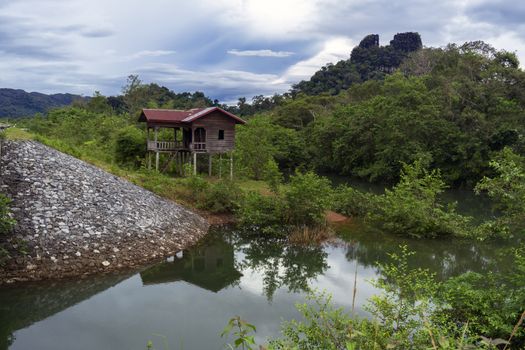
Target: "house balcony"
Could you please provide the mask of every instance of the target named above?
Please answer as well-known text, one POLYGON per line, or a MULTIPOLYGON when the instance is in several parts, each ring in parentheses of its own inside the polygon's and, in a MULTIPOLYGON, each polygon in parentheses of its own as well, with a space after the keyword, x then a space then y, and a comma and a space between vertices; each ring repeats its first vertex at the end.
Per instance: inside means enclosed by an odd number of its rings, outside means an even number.
POLYGON ((181 141, 154 141, 150 140, 147 144, 148 146, 147 150, 157 152, 165 152, 188 151, 193 151, 199 153, 206 153, 207 151, 206 142, 185 143, 181 141))

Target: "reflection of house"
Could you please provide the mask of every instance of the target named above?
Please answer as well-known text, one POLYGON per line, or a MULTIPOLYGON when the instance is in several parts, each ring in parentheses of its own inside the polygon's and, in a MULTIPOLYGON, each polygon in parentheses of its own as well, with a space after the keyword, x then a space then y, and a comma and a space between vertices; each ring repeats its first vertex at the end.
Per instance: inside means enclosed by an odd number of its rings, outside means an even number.
POLYGON ((196 247, 192 249, 185 251, 182 259, 175 258, 174 261, 166 262, 156 265, 140 273, 144 285, 184 281, 211 291, 217 292, 237 281, 243 275, 234 267, 234 251, 232 246, 221 239, 220 241, 214 241, 212 245, 196 247))
MULTIPOLYGON (((179 167, 192 160, 194 172, 196 172, 197 154, 207 153, 209 161, 209 170, 211 174, 212 155, 226 153, 232 151, 234 147, 236 124, 245 124, 244 120, 218 107, 211 107, 186 110, 154 109, 143 109, 138 121, 147 123, 148 138, 147 143, 147 151, 155 153, 156 160, 156 170, 159 170, 159 153, 169 153, 179 167), (159 134, 159 129, 172 129, 169 133, 159 134), (167 136, 171 140, 160 140, 158 136, 167 136), (150 130, 153 130, 153 141, 150 137, 150 130)), ((149 159, 150 168, 151 153, 149 159)))

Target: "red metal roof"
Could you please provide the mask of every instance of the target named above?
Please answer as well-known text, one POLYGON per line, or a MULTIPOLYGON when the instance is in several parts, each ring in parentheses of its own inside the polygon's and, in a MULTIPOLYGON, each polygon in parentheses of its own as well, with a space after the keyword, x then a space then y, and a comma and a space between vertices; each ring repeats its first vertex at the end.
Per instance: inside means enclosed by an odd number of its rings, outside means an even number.
POLYGON ((226 116, 234 119, 236 123, 244 124, 247 122, 233 114, 226 111, 218 107, 209 107, 207 108, 196 108, 188 110, 160 109, 143 109, 139 121, 155 122, 162 123, 190 123, 211 113, 216 111, 220 112, 226 116))

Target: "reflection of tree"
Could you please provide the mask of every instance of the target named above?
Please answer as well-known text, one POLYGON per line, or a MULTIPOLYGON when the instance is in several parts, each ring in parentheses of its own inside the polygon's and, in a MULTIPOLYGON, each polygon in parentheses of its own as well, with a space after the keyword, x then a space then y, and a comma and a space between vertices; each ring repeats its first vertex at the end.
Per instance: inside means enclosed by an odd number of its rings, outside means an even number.
POLYGON ((358 260, 360 265, 367 266, 377 266, 377 264, 391 261, 389 254, 399 251, 399 246, 404 245, 416 253, 409 258, 409 265, 415 268, 420 267, 424 269, 428 269, 435 274, 439 280, 445 280, 451 277, 459 275, 468 271, 480 272, 497 271, 504 271, 505 267, 510 266, 510 260, 509 255, 505 253, 509 248, 502 244, 477 242, 472 240, 448 239, 414 239, 375 232, 359 226, 354 226, 344 234, 346 240, 353 242, 348 245, 346 256, 349 261, 358 260))
POLYGON ((19 287, 8 287, 0 290, 0 350, 8 349, 15 339, 13 333, 18 330, 29 326, 34 323, 49 317, 78 303, 115 285, 129 276, 127 275, 119 276, 101 276, 75 281, 65 281, 38 283, 31 283, 25 284, 19 287))
POLYGON ((250 236, 251 237, 240 238, 239 242, 241 251, 245 254, 244 260, 240 264, 243 269, 248 268, 262 272, 264 276, 263 281, 264 293, 270 301, 276 290, 281 287, 286 286, 290 292, 295 292, 308 290, 308 281, 323 273, 328 267, 326 260, 327 254, 322 247, 316 246, 304 246, 290 245, 281 239, 268 239, 250 236))

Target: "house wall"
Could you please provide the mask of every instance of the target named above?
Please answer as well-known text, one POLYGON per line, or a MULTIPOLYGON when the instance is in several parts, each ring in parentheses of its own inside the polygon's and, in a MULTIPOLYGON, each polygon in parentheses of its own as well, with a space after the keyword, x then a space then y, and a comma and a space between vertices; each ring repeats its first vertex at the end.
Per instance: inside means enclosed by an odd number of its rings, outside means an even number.
POLYGON ((194 131, 197 127, 202 127, 206 129, 206 148, 208 153, 221 153, 230 151, 234 149, 235 137, 235 121, 219 112, 214 112, 193 122, 192 127, 194 131), (224 130, 224 140, 218 140, 219 130, 224 130))

